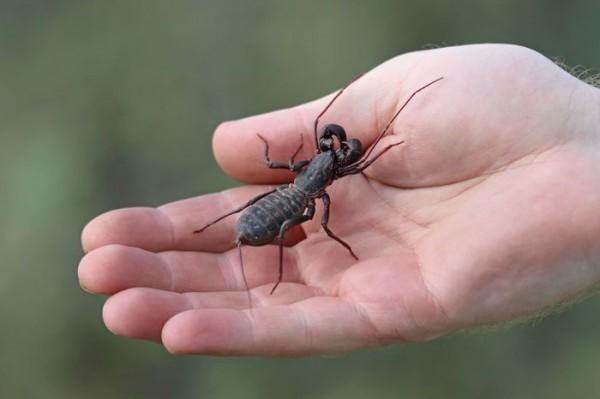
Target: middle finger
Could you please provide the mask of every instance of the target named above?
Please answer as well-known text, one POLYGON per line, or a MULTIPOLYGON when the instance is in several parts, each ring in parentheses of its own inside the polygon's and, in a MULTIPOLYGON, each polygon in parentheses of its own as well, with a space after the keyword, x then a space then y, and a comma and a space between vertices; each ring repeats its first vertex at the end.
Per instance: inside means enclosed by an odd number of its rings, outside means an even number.
MULTIPOLYGON (((80 262, 78 273, 81 286, 87 291, 98 294, 112 294, 133 287, 146 287, 179 292, 238 291, 247 289, 242 273, 242 267, 237 247, 220 254, 195 251, 167 251, 155 253, 138 248, 114 244, 101 247, 90 252, 80 262)), ((278 247, 273 245, 258 247, 242 247, 243 269, 249 288, 276 282, 278 277, 278 247)), ((298 269, 296 253, 293 248, 284 247, 283 270, 283 282, 301 282, 302 279, 298 269)))

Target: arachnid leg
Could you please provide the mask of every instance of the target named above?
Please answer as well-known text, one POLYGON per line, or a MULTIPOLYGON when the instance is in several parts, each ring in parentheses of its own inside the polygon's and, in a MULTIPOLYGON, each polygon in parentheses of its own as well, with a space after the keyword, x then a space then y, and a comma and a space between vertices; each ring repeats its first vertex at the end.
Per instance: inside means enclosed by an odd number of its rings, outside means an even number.
POLYGON ((207 224, 203 227, 197 230, 193 231, 194 234, 202 232, 207 228, 212 225, 217 223, 225 218, 234 214, 242 211, 246 208, 252 205, 259 200, 276 191, 277 191, 278 187, 272 190, 261 194, 253 198, 246 203, 242 206, 231 211, 207 224))
POLYGON ((404 143, 404 141, 399 141, 401 142, 394 143, 387 146, 380 152, 372 157, 370 160, 364 159, 348 166, 344 168, 340 168, 339 177, 355 174, 361 173, 363 171, 382 155, 389 150, 394 147, 400 145, 404 143))
POLYGON ((337 99, 349 86, 365 74, 362 73, 355 77, 343 87, 338 91, 332 99, 318 115, 314 121, 313 125, 314 129, 314 139, 317 153, 321 153, 319 142, 318 132, 317 130, 320 119, 327 111, 337 99))
POLYGON ((272 295, 278 286, 282 280, 283 274, 283 241, 285 233, 288 229, 296 225, 300 224, 313 218, 315 211, 315 203, 314 199, 310 199, 306 209, 306 213, 301 216, 294 218, 286 220, 281 226, 279 234, 277 238, 279 249, 279 274, 278 279, 276 283, 270 292, 272 295))
POLYGON ((295 158, 301 150, 303 146, 303 137, 304 136, 300 135, 300 144, 289 160, 288 165, 290 170, 296 172, 300 171, 302 168, 310 163, 310 160, 306 160, 300 161, 297 163, 295 163, 295 158))
POLYGON ((323 202, 324 206, 324 212, 322 217, 321 224, 324 229, 328 235, 330 237, 334 239, 344 246, 356 260, 359 260, 353 251, 349 244, 344 241, 338 237, 330 230, 328 226, 330 206, 331 201, 329 195, 326 193, 324 193, 321 198, 323 202))
POLYGON ((301 138, 301 142, 299 146, 293 154, 288 163, 276 162, 272 161, 269 156, 269 146, 268 142, 264 137, 257 133, 257 136, 264 142, 265 146, 265 150, 264 154, 265 162, 268 168, 275 169, 288 169, 294 172, 296 172, 300 170, 310 162, 309 160, 305 160, 295 163, 294 160, 297 155, 300 151, 303 145, 302 135, 301 138))
POLYGON ((242 249, 242 242, 239 238, 237 239, 236 239, 235 243, 238 249, 239 258, 242 277, 243 280, 246 288, 248 300, 249 308, 252 309, 253 307, 252 299, 250 289, 248 285, 243 262, 242 249))
POLYGON ((373 151, 378 142, 381 140, 396 119, 402 111, 411 101, 415 96, 415 95, 424 90, 428 87, 443 79, 443 77, 439 77, 423 86, 413 92, 398 110, 384 128, 378 135, 373 143, 369 149, 364 155, 362 159, 363 161, 367 159, 373 151))

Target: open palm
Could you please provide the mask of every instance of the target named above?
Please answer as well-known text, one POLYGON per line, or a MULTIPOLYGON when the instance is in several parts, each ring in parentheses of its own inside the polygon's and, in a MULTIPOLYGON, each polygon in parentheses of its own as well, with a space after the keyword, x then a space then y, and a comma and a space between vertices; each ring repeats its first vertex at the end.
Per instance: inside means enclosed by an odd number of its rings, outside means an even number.
MULTIPOLYGON (((305 143, 313 143, 311 123, 331 96, 297 107, 220 125, 214 137, 214 151, 221 165, 230 175, 254 185, 168 204, 159 208, 132 208, 113 211, 95 218, 84 230, 82 240, 86 253, 78 271, 82 287, 91 292, 111 295, 104 308, 104 323, 117 335, 161 341, 169 351, 200 354, 295 355, 336 352, 388 343, 429 339, 455 330, 523 318, 570 300, 596 285, 600 276, 600 219, 592 216, 600 206, 598 90, 575 79, 538 54, 522 47, 499 45, 477 45, 405 54, 380 65, 349 87, 322 119, 343 125, 349 135, 369 145, 409 94, 422 85, 442 75, 445 79, 416 96, 392 126, 391 132, 378 144, 378 148, 402 140, 406 143, 389 151, 362 174, 344 177, 327 189, 333 200, 329 227, 352 247, 359 261, 321 229, 319 209, 314 219, 289 232, 284 253, 284 281, 273 295, 268 294, 277 278, 278 260, 276 245, 243 248, 244 266, 255 307, 249 310, 238 255, 233 243, 235 215, 194 236, 191 232, 273 186, 294 178, 289 172, 266 169, 262 158, 263 144, 255 134, 260 133, 271 142, 271 159, 287 162, 303 134, 305 143)), ((315 150, 307 144, 298 158, 311 159, 315 150)))

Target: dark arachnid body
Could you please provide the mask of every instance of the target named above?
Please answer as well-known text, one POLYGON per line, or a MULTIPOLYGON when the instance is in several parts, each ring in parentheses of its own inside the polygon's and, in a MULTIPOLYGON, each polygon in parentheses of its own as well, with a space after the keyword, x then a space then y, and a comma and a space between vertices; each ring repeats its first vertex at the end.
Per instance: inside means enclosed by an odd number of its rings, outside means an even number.
POLYGON ((318 121, 349 84, 342 88, 317 117, 314 123, 314 135, 317 153, 313 159, 295 162, 295 157, 302 147, 302 142, 287 164, 269 160, 269 144, 262 136, 257 135, 265 144, 265 160, 268 167, 278 169, 289 169, 297 174, 294 183, 280 186, 273 190, 262 194, 252 199, 242 206, 216 219, 193 233, 198 233, 228 216, 245 210, 237 221, 235 242, 240 250, 241 261, 241 244, 260 246, 276 240, 279 245, 279 278, 270 293, 273 293, 282 279, 283 265, 283 238, 288 229, 313 218, 315 211, 315 198, 323 199, 324 209, 321 224, 326 233, 346 248, 354 258, 359 260, 348 244, 334 234, 328 227, 330 199, 325 189, 335 180, 345 176, 360 173, 384 153, 393 147, 402 144, 404 141, 391 144, 369 159, 374 148, 384 135, 398 115, 417 93, 443 78, 438 78, 413 92, 391 119, 368 150, 363 155, 361 142, 357 139, 347 139, 345 131, 341 126, 334 124, 326 125, 321 134, 317 135, 318 121), (338 142, 338 149, 334 147, 334 136, 338 142))

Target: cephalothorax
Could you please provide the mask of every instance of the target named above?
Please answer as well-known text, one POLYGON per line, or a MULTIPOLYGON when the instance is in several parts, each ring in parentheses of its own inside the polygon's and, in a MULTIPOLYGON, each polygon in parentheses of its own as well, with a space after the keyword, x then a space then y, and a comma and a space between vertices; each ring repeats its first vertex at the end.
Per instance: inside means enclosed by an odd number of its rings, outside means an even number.
POLYGON ((315 119, 314 124, 314 137, 317 154, 310 160, 294 161, 302 146, 302 142, 287 163, 273 162, 269 157, 269 144, 260 134, 256 136, 265 143, 264 159, 268 167, 275 169, 288 169, 298 174, 293 183, 280 186, 271 191, 262 194, 250 200, 245 204, 218 218, 193 233, 200 233, 210 226, 229 216, 244 210, 236 225, 235 243, 240 252, 240 262, 242 262, 241 244, 260 246, 277 240, 279 247, 279 277, 271 291, 271 295, 282 280, 283 272, 283 238, 288 229, 313 218, 315 211, 315 199, 323 200, 324 209, 321 224, 327 234, 346 248, 353 257, 358 260, 350 245, 334 234, 328 227, 330 206, 331 200, 325 189, 335 180, 345 176, 360 173, 388 150, 403 143, 403 141, 390 144, 371 157, 374 148, 386 133, 393 122, 415 95, 429 86, 442 79, 441 77, 414 91, 397 111, 366 152, 362 152, 362 143, 357 139, 348 139, 342 126, 335 124, 327 124, 318 135, 318 121, 342 93, 355 79, 339 91, 315 119))

